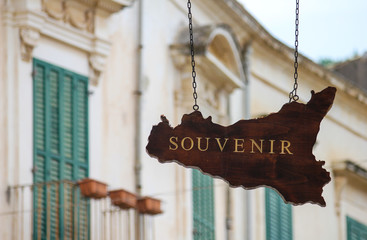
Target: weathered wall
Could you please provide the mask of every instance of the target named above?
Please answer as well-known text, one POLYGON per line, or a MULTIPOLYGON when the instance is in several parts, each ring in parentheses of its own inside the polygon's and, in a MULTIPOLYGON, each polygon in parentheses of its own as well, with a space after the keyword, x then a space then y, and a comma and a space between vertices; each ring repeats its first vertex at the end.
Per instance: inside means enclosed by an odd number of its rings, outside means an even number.
MULTIPOLYGON (((329 83, 330 76, 317 74, 306 67, 307 61, 301 61, 299 71, 299 86, 298 93, 301 101, 306 102, 311 98, 310 90, 320 91, 328 86, 337 85, 338 89, 333 107, 321 124, 316 144, 313 152, 317 159, 326 161, 325 168, 330 172, 333 180, 332 164, 352 158, 360 166, 367 166, 364 160, 367 153, 367 149, 363 147, 367 144, 366 132, 367 122, 367 109, 365 105, 345 92, 343 85, 329 83)), ((279 53, 261 44, 255 44, 251 61, 251 108, 253 117, 264 115, 279 110, 283 104, 288 102, 288 94, 293 86, 293 64, 279 53)), ((335 191, 335 183, 334 180, 324 187, 324 195, 328 207, 324 208, 309 204, 293 207, 293 219, 294 239, 345 239, 346 233, 346 215, 352 215, 356 219, 362 219, 366 214, 366 206, 353 204, 348 200, 341 200, 346 203, 339 217, 336 212, 335 191), (357 207, 359 211, 352 210, 357 207)), ((362 199, 366 197, 364 191, 357 191, 347 187, 349 194, 344 195, 353 195, 355 199, 362 199)), ((262 213, 258 219, 258 224, 263 224, 264 215, 262 213)), ((256 239, 263 239, 260 233, 256 239)))
MULTIPOLYGON (((180 123, 182 114, 192 112, 190 71, 176 66, 170 47, 176 40, 181 29, 188 29, 187 8, 180 0, 145 0, 143 5, 142 32, 142 45, 138 46, 138 9, 137 2, 110 17, 107 22, 99 22, 98 34, 105 35, 112 44, 98 86, 90 85, 89 108, 89 154, 90 176, 109 184, 110 189, 122 188, 135 192, 135 161, 136 93, 136 84, 138 80, 138 54, 140 46, 142 53, 141 65, 142 73, 141 86, 142 94, 140 152, 142 163, 142 195, 149 195, 163 200, 164 214, 154 217, 155 239, 192 240, 192 193, 191 170, 173 163, 162 164, 146 155, 145 148, 151 127, 160 121, 160 115, 164 114, 174 127, 180 123)), ((282 45, 278 48, 270 46, 274 41, 263 32, 258 36, 259 31, 264 31, 242 12, 226 1, 205 1, 193 5, 194 27, 210 24, 225 23, 231 27, 241 47, 250 46, 248 62, 249 70, 249 94, 244 97, 244 91, 237 89, 228 97, 223 89, 205 90, 204 85, 216 86, 215 79, 208 79, 205 67, 198 67, 198 83, 199 103, 206 117, 211 114, 215 121, 228 124, 249 116, 256 117, 278 111, 288 100, 288 94, 293 85, 293 71, 292 52, 282 45), (212 91, 216 93, 221 104, 226 105, 216 112, 205 100, 212 91)), ((33 150, 33 107, 32 63, 21 60, 19 26, 12 25, 13 18, 4 11, 4 0, 0 0, 0 111, 0 165, 0 192, 5 192, 7 185, 32 184, 33 150)), ((326 161, 326 167, 330 172, 334 163, 350 159, 366 167, 367 145, 367 106, 352 95, 354 90, 340 83, 338 78, 306 59, 300 58, 299 79, 299 95, 302 101, 309 101, 311 90, 319 91, 329 85, 337 85, 338 91, 333 108, 322 122, 314 152, 317 159, 326 161)), ((349 215, 362 222, 367 214, 366 195, 356 182, 350 182, 342 193, 340 215, 336 213, 335 180, 324 188, 324 196, 328 207, 323 208, 310 204, 293 208, 293 227, 295 240, 317 239, 345 239, 345 216, 349 215)), ((45 28, 31 56, 90 77, 89 46, 85 41, 91 36, 86 31, 77 35, 81 40, 72 46, 65 33, 77 31, 66 24, 61 24, 63 32, 59 34, 60 38, 50 37, 50 30, 45 28)), ((247 234, 254 240, 265 240, 265 214, 264 189, 245 191, 239 188, 230 190, 231 199, 229 212, 233 220, 230 235, 234 239, 244 239, 247 234), (246 209, 246 198, 251 201, 250 209, 246 209)), ((227 185, 221 180, 215 180, 216 239, 226 239, 227 185)), ((0 215, 0 239, 14 239, 16 220, 8 215, 0 215)), ((15 7, 41 10, 41 1, 13 1, 15 7)), ((4 193, 0 197, 0 212, 4 213, 9 207, 4 193)), ((147 235, 152 234, 152 224, 147 220, 147 235)), ((23 229, 29 235, 29 225, 23 229)))
MULTIPOLYGON (((7 166, 7 143, 6 139, 7 133, 7 126, 6 111, 7 107, 6 86, 6 71, 5 73, 6 65, 6 52, 5 54, 6 46, 6 38, 4 22, 4 15, 3 11, 0 11, 0 75, 0 127, 0 162, 1 166, 3 166, 0 170, 0 182, 5 184, 0 184, 0 192, 2 193, 6 192, 7 184, 7 166)), ((10 227, 9 218, 5 213, 8 207, 5 194, 0 194, 0 220, 1 224, 0 229, 0 238, 4 239, 8 239, 8 234, 3 230, 10 227)), ((4 1, 2 0, 0 3, 0 10, 4 9, 4 1)))

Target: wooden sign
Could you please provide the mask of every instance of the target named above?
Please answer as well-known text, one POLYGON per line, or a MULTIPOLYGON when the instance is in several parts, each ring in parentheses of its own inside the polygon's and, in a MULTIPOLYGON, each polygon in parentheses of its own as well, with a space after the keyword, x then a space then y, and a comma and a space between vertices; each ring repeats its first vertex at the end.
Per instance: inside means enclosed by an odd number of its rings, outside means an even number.
POLYGON ((245 188, 255 188, 261 186, 268 186, 278 191, 285 201, 296 205, 310 202, 325 206, 325 201, 322 195, 323 187, 331 180, 329 173, 322 167, 325 162, 316 160, 312 152, 319 129, 320 123, 331 107, 337 90, 331 86, 318 93, 312 92, 311 100, 306 104, 292 102, 284 105, 279 112, 271 114, 263 118, 248 120, 241 120, 234 124, 226 127, 213 123, 211 117, 204 119, 201 113, 197 111, 184 115, 181 124, 174 128, 170 126, 168 120, 162 115, 162 122, 152 128, 148 144, 146 148, 149 155, 156 158, 162 163, 174 161, 187 167, 199 168, 203 172, 212 176, 224 179, 232 186, 241 186, 245 188))

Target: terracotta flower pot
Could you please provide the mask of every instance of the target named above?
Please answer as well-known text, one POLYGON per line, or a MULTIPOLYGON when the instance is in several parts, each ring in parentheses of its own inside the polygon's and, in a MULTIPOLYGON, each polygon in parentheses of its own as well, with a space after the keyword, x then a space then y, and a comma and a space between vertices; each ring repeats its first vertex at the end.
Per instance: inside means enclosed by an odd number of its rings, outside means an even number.
POLYGON ((160 214, 162 213, 161 206, 161 202, 160 200, 149 197, 145 197, 138 200, 138 211, 143 214, 147 214, 152 215, 160 214))
POLYGON ((82 195, 86 197, 98 199, 107 197, 107 184, 104 183, 93 179, 87 178, 80 180, 78 183, 82 195))
POLYGON ((135 208, 137 203, 137 198, 135 194, 129 192, 122 189, 118 189, 120 190, 109 191, 109 196, 113 205, 117 206, 123 209, 135 208))

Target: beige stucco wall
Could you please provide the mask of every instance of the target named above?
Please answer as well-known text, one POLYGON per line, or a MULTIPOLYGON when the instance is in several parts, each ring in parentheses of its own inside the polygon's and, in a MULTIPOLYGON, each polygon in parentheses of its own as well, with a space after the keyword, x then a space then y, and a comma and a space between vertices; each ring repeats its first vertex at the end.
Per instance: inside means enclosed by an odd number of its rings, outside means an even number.
MULTIPOLYGON (((151 127, 160 121, 160 115, 164 114, 174 127, 180 123, 182 114, 191 112, 191 99, 180 102, 177 97, 191 92, 185 90, 190 77, 190 69, 180 69, 175 65, 170 46, 175 43, 178 32, 187 25, 186 5, 177 0, 144 1, 142 32, 142 77, 141 82, 142 98, 141 139, 139 150, 142 157, 142 194, 162 199, 164 214, 147 219, 147 235, 153 233, 151 220, 155 223, 155 239, 170 239, 185 240, 192 239, 192 195, 191 170, 173 163, 161 164, 146 154, 145 148, 151 127)), ((107 26, 102 20, 98 33, 111 43, 103 73, 97 86, 90 85, 89 108, 89 152, 90 176, 108 183, 111 189, 122 188, 135 192, 135 132, 136 122, 135 111, 136 83, 138 79, 138 9, 136 3, 109 17, 107 26)), ((202 100, 204 117, 213 116, 214 121, 228 124, 247 117, 256 117, 278 111, 288 100, 288 93, 293 85, 293 59, 285 54, 283 50, 272 47, 256 35, 255 24, 249 24, 243 16, 226 5, 225 1, 199 1, 194 9, 194 27, 210 24, 225 23, 232 28, 241 46, 249 43, 251 50, 248 60, 249 72, 249 94, 243 97, 244 91, 237 89, 229 95, 230 114, 226 116, 213 110, 202 100)), ((32 94, 32 63, 21 60, 18 27, 4 23, 4 10, 0 15, 0 100, 0 125, 0 164, 5 167, 0 169, 0 192, 5 192, 7 185, 32 184, 33 151, 32 94)), ((309 100, 311 90, 319 91, 330 85, 336 85, 338 90, 334 105, 322 123, 314 150, 315 159, 327 161, 325 167, 330 172, 334 162, 350 159, 366 167, 367 145, 367 106, 351 95, 336 77, 301 57, 299 73, 299 94, 303 103, 309 100)), ((365 189, 354 182, 349 182, 341 194, 340 216, 336 213, 335 184, 334 180, 325 186, 323 195, 327 203, 325 208, 310 204, 293 207, 293 228, 295 240, 322 239, 346 239, 345 215, 348 215, 366 224, 367 206, 365 189)), ((230 189, 232 228, 229 235, 234 239, 265 240, 264 188, 246 191, 241 188, 230 189), (250 209, 246 209, 246 200, 250 200, 250 209)), ((87 46, 74 46, 62 39, 56 39, 42 34, 32 54, 34 58, 38 58, 86 76, 90 75, 87 46)), ((215 190, 216 239, 226 239, 227 184, 221 180, 215 180, 215 190)), ((0 239, 11 239, 15 231, 16 222, 9 216, 0 216, 0 239)), ((207 93, 201 87, 207 82, 216 80, 205 78, 205 69, 198 66, 198 82, 199 104, 207 93)), ((28 1, 28 5, 22 5, 18 7, 40 10, 40 1, 28 1)), ((9 208, 4 193, 0 198, 0 212, 4 212, 9 208)), ((26 234, 30 233, 29 225, 24 227, 26 234)))
MULTIPOLYGON (((0 92, 0 110, 3 114, 0 114, 0 125, 2 126, 0 129, 0 158, 0 162, 3 166, 0 170, 0 183, 7 183, 7 161, 4 160, 7 158, 7 147, 6 143, 7 137, 7 121, 6 116, 7 102, 6 87, 7 85, 5 79, 6 75, 5 71, 6 67, 4 63, 5 63, 6 56, 5 52, 6 48, 5 44, 6 42, 6 35, 1 33, 0 38, 0 92)), ((4 214, 8 206, 6 202, 6 197, 3 193, 0 197, 0 212, 3 213, 0 219, 2 227, 0 227, 0 238, 7 239, 7 233, 3 231, 3 228, 7 228, 11 227, 10 218, 4 214)), ((1 10, 0 15, 0 32, 4 33, 5 29, 3 21, 3 13, 1 10)), ((0 192, 5 192, 8 184, 0 184, 0 192)), ((0 8, 3 9, 3 1, 0 1, 0 8)))
MULTIPOLYGON (((317 159, 326 161, 325 168, 332 173, 332 164, 339 161, 352 160, 362 166, 366 166, 365 157, 367 153, 366 144, 367 109, 365 105, 338 88, 338 90, 333 107, 321 124, 317 140, 313 152, 317 159)), ((351 216, 365 224, 366 208, 363 204, 351 203, 352 199, 361 203, 366 196, 365 187, 361 187, 359 191, 348 188, 343 193, 345 198, 342 213, 338 217, 335 207, 335 184, 333 179, 329 184, 325 186, 323 195, 328 205, 324 208, 309 203, 302 206, 293 207, 293 221, 294 239, 346 239, 346 233, 345 224, 347 215, 351 216)), ((261 45, 254 44, 253 54, 251 60, 251 108, 253 117, 277 111, 288 99, 288 92, 292 89, 293 73, 293 65, 278 53, 261 45)), ((311 98, 310 90, 319 91, 332 84, 322 77, 305 68, 301 61, 299 72, 299 89, 298 93, 302 102, 306 102, 311 98)), ((263 239, 260 233, 255 239, 263 239)), ((259 223, 265 215, 260 214, 259 223)))

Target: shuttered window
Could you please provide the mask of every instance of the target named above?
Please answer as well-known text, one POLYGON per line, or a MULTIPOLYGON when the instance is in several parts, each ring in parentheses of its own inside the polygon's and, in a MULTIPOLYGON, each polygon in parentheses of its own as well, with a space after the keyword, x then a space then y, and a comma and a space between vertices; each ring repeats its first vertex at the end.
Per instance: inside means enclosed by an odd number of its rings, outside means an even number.
POLYGON ((89 216, 88 200, 82 197, 78 189, 71 183, 88 176, 88 79, 85 77, 39 60, 34 59, 33 64, 34 128, 34 197, 33 207, 34 211, 33 239, 89 239, 89 216))
POLYGON ((215 240, 215 228, 214 205, 214 198, 213 179, 209 176, 203 174, 198 170, 192 170, 193 192, 193 228, 194 240, 215 240))
POLYGON ((347 217, 347 240, 367 240, 367 226, 349 217, 347 217))
POLYGON ((281 197, 273 190, 266 188, 265 192, 266 212, 266 240, 293 240, 292 221, 292 208, 290 204, 285 204, 281 197))

